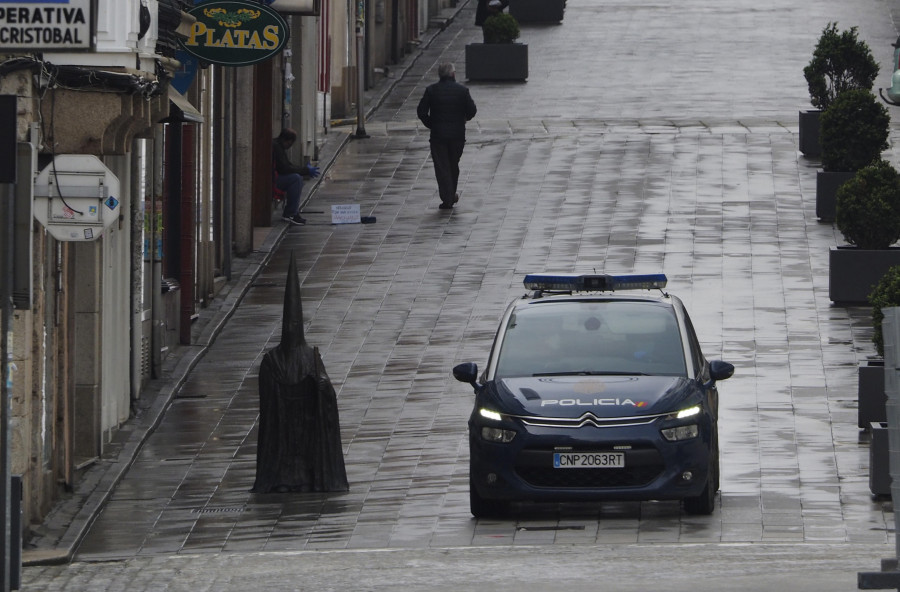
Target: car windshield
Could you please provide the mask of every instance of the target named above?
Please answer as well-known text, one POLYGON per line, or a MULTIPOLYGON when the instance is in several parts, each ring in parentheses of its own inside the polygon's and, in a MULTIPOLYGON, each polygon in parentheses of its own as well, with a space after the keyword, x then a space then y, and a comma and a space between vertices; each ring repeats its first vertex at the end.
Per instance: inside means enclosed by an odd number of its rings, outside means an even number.
POLYGON ((575 374, 664 375, 685 376, 686 369, 681 337, 674 312, 670 306, 656 302, 612 300, 608 301, 576 301, 542 302, 518 309, 510 316, 500 347, 496 373, 497 378, 521 376, 545 376, 575 374))

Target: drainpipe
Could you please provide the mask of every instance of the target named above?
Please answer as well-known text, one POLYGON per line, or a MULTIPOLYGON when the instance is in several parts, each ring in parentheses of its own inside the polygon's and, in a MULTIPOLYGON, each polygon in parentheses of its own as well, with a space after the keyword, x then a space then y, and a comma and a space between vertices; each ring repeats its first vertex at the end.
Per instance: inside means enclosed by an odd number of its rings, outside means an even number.
POLYGON ((235 78, 232 73, 233 68, 222 68, 224 79, 222 86, 226 99, 221 110, 224 121, 220 127, 223 131, 223 149, 222 162, 226 163, 223 179, 223 205, 221 210, 223 219, 221 226, 223 233, 223 275, 230 281, 232 273, 233 233, 234 168, 232 164, 232 147, 234 131, 234 105, 236 100, 235 85, 235 78))
POLYGON ((181 288, 180 299, 181 312, 180 321, 180 343, 186 345, 191 344, 191 325, 193 313, 194 297, 194 205, 195 199, 194 182, 195 154, 193 149, 194 129, 192 125, 177 125, 181 130, 182 149, 180 178, 181 182, 180 209, 181 214, 180 239, 180 271, 179 280, 181 288))
POLYGON ((150 196, 151 210, 145 214, 150 216, 149 233, 149 252, 151 270, 152 326, 151 337, 152 377, 157 378, 161 377, 162 359, 162 352, 165 344, 164 331, 165 314, 162 293, 162 279, 163 275, 162 256, 163 229, 160 224, 163 220, 161 206, 163 201, 164 187, 163 173, 164 167, 164 127, 157 126, 152 144, 153 150, 152 164, 150 168, 153 172, 152 192, 150 196))

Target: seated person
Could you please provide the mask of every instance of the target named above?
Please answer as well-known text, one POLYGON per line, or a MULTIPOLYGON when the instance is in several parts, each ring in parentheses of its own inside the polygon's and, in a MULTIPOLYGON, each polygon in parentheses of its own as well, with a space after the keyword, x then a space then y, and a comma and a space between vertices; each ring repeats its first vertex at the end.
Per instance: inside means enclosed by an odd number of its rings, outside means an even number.
POLYGON ((300 216, 300 200, 304 177, 314 178, 319 176, 319 168, 314 166, 298 166, 292 163, 288 157, 287 152, 296 140, 297 133, 289 128, 284 128, 273 141, 273 156, 276 175, 275 183, 277 188, 286 193, 282 215, 283 219, 289 223, 297 225, 305 224, 306 220, 300 216))

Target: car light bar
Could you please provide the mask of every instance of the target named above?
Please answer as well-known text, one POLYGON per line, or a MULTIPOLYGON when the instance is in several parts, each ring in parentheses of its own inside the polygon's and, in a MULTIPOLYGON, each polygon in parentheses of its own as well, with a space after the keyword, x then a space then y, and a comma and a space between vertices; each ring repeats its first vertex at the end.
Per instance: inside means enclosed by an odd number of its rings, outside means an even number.
POLYGON ((667 277, 663 274, 625 275, 585 274, 527 274, 524 280, 525 287, 529 290, 585 292, 590 291, 608 291, 646 289, 663 289, 667 283, 667 277))

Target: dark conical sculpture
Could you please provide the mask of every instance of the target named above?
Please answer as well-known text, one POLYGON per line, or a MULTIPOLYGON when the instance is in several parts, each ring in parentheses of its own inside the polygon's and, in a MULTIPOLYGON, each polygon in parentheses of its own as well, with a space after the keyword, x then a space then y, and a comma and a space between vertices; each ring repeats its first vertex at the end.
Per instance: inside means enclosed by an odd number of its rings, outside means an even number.
POLYGON ((336 394, 328 376, 317 348, 307 345, 304 334, 300 286, 292 253, 287 277, 281 343, 265 354, 259 372, 260 411, 257 456, 257 475, 252 491, 256 493, 345 491, 349 489, 344 465, 336 394))

